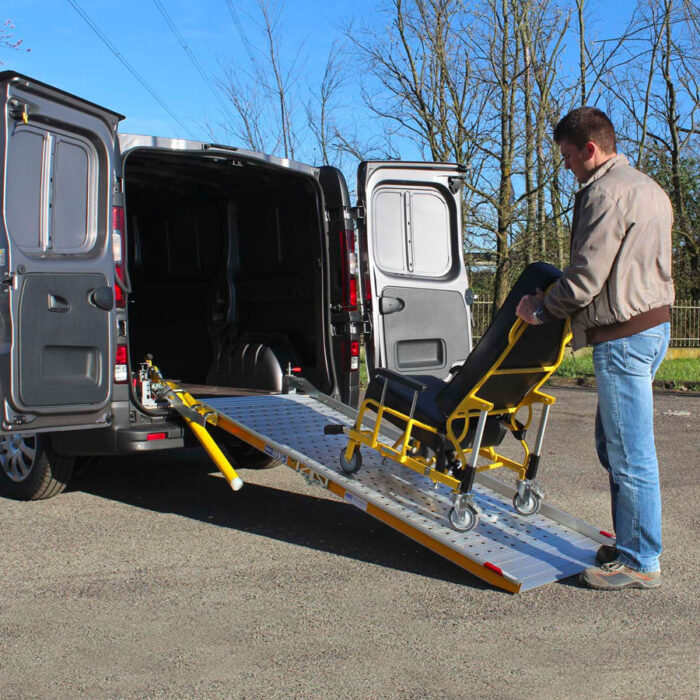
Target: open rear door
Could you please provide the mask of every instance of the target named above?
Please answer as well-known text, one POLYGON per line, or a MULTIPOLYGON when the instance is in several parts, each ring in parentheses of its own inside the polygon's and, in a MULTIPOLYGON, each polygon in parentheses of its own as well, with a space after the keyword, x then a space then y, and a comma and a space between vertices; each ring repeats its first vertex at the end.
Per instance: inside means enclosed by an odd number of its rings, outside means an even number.
POLYGON ((380 366, 405 374, 431 375, 446 379, 452 366, 463 361, 470 352, 472 342, 468 284, 462 253, 460 182, 464 175, 459 166, 451 164, 372 161, 361 163, 358 172, 358 203, 364 210, 364 219, 360 228, 360 257, 366 313, 371 317, 372 331, 367 350, 370 367, 380 366))
POLYGON ((24 76, 0 72, 0 90, 3 100, 3 125, 0 148, 4 177, 0 231, 0 374, 2 430, 36 432, 68 428, 104 426, 109 420, 114 350, 114 262, 111 229, 112 166, 114 142, 119 115, 24 76))

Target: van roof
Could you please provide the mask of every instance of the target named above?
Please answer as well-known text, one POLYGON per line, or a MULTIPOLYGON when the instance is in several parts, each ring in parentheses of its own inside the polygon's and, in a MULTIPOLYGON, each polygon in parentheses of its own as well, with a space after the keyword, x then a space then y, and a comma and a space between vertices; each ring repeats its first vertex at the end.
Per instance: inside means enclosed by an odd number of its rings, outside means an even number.
POLYGON ((302 162, 236 147, 184 139, 125 133, 119 133, 118 137, 121 151, 123 155, 130 150, 141 148, 149 148, 179 151, 187 151, 217 153, 227 154, 232 157, 238 157, 242 160, 264 163, 271 166, 303 173, 312 177, 318 177, 318 168, 302 162))

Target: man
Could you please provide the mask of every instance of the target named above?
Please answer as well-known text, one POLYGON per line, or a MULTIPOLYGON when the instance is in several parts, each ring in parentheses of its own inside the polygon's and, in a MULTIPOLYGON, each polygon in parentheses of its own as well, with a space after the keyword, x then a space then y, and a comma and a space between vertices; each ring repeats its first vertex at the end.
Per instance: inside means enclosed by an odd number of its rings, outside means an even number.
POLYGON ((630 166, 625 156, 616 154, 615 129, 605 114, 596 108, 581 107, 567 114, 556 126, 553 139, 559 146, 566 169, 570 169, 581 186, 574 200, 570 264, 545 296, 541 291, 521 298, 516 314, 531 325, 571 316, 574 350, 591 343, 599 399, 595 427, 597 455, 609 474, 616 546, 602 545, 595 556, 599 566, 586 569, 580 576, 585 584, 597 589, 655 588, 661 585, 659 558, 661 551, 661 505, 658 470, 653 433, 652 379, 667 350, 670 330, 670 309, 675 298, 671 270, 671 233, 673 214, 669 198, 653 180, 630 166))

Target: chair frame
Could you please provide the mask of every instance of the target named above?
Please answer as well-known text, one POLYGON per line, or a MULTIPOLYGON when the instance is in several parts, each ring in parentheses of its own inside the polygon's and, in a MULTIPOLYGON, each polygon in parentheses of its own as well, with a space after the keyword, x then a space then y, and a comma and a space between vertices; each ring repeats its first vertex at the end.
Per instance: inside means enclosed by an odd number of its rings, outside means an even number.
POLYGON ((448 473, 447 465, 439 463, 438 456, 424 457, 420 440, 412 435, 415 427, 440 436, 438 429, 414 418, 418 393, 426 388, 414 380, 382 370, 377 373, 385 379, 380 401, 370 398, 363 400, 354 427, 347 430, 348 443, 340 458, 348 465, 361 463, 355 451, 364 445, 430 479, 434 482, 445 484, 460 496, 471 493, 476 473, 505 467, 515 472, 520 482, 529 482, 536 477, 549 411, 557 399, 539 390, 561 363, 566 347, 572 336, 568 319, 564 324, 557 358, 553 364, 518 368, 502 368, 503 364, 529 325, 518 318, 509 331, 507 346, 483 376, 461 401, 446 420, 446 437, 459 464, 452 469, 455 475, 448 473), (492 376, 544 373, 540 381, 514 407, 499 407, 479 396, 479 392, 492 376), (523 448, 524 456, 521 462, 497 453, 494 448, 481 446, 486 420, 489 415, 509 416, 508 428, 523 448), (406 384, 415 390, 409 415, 385 405, 387 388, 391 380, 406 384), (405 424, 401 436, 392 444, 383 441, 380 435, 382 420, 388 414, 405 424), (525 435, 533 420, 533 407, 536 403, 542 405, 539 425, 533 449, 526 442, 525 435), (472 420, 478 421, 471 448, 462 448, 461 442, 466 437, 472 420), (377 414, 372 428, 362 428, 368 410, 377 414), (525 407, 529 411, 524 425, 517 420, 516 414, 525 407), (458 432, 455 425, 459 420, 464 422, 463 428, 458 432), (479 457, 486 459, 487 463, 477 466, 479 457))

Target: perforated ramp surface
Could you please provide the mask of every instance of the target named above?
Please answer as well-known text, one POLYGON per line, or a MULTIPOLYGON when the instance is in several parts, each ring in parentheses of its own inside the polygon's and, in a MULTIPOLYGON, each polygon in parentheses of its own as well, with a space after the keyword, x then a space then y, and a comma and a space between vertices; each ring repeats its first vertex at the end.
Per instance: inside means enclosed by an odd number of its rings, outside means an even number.
POLYGON ((482 511, 479 524, 473 532, 459 533, 448 524, 447 517, 452 504, 452 492, 447 486, 435 484, 418 474, 365 448, 362 452, 363 466, 357 474, 349 477, 340 472, 339 456, 348 441, 344 435, 324 435, 323 428, 330 423, 352 424, 351 417, 310 396, 291 394, 283 395, 206 399, 206 404, 241 428, 235 434, 285 462, 351 503, 492 584, 513 592, 523 591, 574 575, 593 564, 596 549, 604 542, 611 542, 594 527, 546 505, 539 515, 522 517, 513 509, 510 495, 513 489, 489 476, 480 475, 475 487, 476 501, 482 511))

